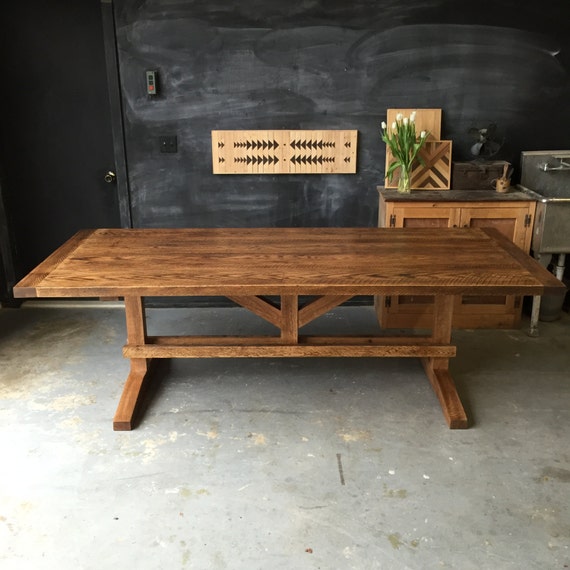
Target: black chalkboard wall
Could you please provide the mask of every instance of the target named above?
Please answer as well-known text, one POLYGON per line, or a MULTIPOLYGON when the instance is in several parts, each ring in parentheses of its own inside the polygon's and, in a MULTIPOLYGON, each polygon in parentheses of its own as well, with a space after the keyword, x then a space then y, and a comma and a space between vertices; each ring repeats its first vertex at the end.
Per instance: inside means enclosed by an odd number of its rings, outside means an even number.
POLYGON ((454 160, 471 160, 468 129, 496 122, 507 141, 499 157, 518 165, 520 150, 568 148, 570 144, 570 2, 563 0, 525 3, 514 0, 477 1, 467 0, 304 0, 290 3, 274 0, 244 0, 238 3, 218 0, 115 0, 115 10, 133 221, 134 227, 253 226, 374 226, 377 220, 377 185, 383 182, 385 149, 378 132, 387 108, 434 107, 443 109, 442 137, 454 140, 454 160), (355 175, 212 175, 210 131, 216 129, 357 129, 359 133, 358 167, 355 175), (153 99, 145 95, 145 69, 158 71, 159 95, 153 99), (159 137, 176 135, 179 152, 171 154, 160 153, 159 137))

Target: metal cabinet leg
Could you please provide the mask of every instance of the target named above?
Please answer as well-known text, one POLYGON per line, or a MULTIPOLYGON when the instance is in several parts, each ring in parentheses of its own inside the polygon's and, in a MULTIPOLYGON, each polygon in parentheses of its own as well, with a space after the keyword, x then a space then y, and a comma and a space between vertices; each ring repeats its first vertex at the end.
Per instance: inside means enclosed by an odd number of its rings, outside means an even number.
POLYGON ((538 337, 539 335, 538 327, 540 308, 541 300, 541 296, 533 296, 533 301, 532 306, 530 326, 528 333, 529 337, 538 337))

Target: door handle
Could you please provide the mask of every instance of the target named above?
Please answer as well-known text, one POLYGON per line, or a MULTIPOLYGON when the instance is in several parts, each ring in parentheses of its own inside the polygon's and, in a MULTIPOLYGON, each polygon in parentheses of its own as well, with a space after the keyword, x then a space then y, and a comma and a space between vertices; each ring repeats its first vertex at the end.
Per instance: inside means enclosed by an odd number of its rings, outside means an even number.
POLYGON ((116 181, 116 175, 113 171, 108 171, 105 175, 104 177, 104 181, 109 184, 110 184, 116 181))

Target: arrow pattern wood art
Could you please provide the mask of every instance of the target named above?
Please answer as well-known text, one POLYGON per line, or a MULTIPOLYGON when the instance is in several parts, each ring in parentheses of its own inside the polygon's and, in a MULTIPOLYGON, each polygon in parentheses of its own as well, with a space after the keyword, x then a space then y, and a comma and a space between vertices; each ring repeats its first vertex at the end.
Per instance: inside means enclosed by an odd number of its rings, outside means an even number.
POLYGON ((314 148, 312 149, 335 148, 335 142, 327 142, 322 140, 318 141, 304 141, 299 140, 297 141, 292 141, 289 145, 293 148, 301 149, 301 148, 305 149, 309 149, 314 148))
POLYGON ((306 164, 322 164, 326 162, 334 162, 336 158, 332 157, 314 156, 301 155, 291 157, 291 161, 294 163, 301 164, 301 163, 306 164))
POLYGON ((280 144, 276 141, 267 141, 263 140, 251 141, 250 140, 243 142, 234 142, 234 148, 239 148, 254 149, 261 149, 265 150, 268 149, 277 148, 280 144))
MULTIPOLYGON (((252 156, 249 155, 245 157, 238 157, 234 158, 235 162, 245 164, 276 164, 279 162, 279 158, 275 156, 264 156, 266 155, 252 156)), ((223 157, 219 158, 222 162, 224 161, 223 157)))
POLYGON ((279 130, 277 131, 212 131, 212 154, 214 174, 301 174, 356 173, 357 130, 349 130, 297 131, 279 130))

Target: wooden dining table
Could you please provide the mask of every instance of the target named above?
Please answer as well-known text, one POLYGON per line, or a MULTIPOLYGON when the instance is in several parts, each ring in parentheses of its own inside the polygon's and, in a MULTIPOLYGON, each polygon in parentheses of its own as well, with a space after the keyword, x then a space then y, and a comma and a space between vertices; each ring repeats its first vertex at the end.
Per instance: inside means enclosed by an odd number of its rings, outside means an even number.
POLYGON ((140 419, 141 395, 152 358, 316 357, 420 357, 450 428, 467 428, 469 422, 449 369, 449 359, 457 355, 452 340, 452 322, 454 303, 459 295, 539 295, 565 291, 565 286, 548 271, 494 229, 448 228, 199 228, 193 229, 99 229, 79 231, 13 287, 15 297, 94 298, 123 298, 126 316, 126 342, 122 354, 130 360, 130 370, 112 423, 115 430, 131 430, 140 419), (222 335, 152 336, 147 333, 144 297, 181 297, 226 297, 275 326, 274 335, 242 336, 222 335), (395 335, 381 329, 375 335, 305 335, 302 329, 308 323, 354 297, 365 295, 432 295, 434 299, 433 325, 424 335, 415 330, 395 335))

